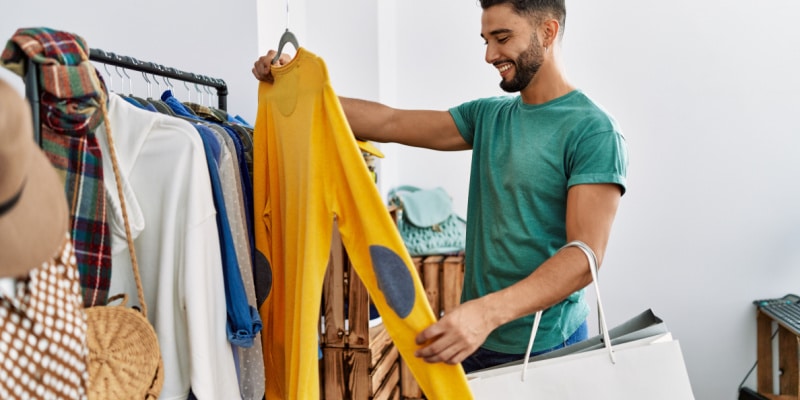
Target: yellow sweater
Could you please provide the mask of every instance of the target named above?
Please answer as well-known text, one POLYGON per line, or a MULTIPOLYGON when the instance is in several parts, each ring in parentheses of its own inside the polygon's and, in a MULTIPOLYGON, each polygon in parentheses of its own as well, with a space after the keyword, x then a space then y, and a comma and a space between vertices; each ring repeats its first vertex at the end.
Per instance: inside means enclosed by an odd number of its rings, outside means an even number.
POLYGON ((254 134, 254 200, 258 275, 272 272, 272 286, 265 302, 258 307, 264 326, 262 334, 266 379, 266 399, 319 399, 318 344, 318 322, 324 275, 329 257, 334 216, 351 261, 381 315, 383 324, 429 400, 472 399, 461 365, 429 364, 414 356, 416 335, 436 321, 415 268, 373 182, 329 80, 327 69, 322 59, 301 47, 292 61, 286 65, 273 67, 274 83, 260 83, 258 95, 259 102, 254 134))

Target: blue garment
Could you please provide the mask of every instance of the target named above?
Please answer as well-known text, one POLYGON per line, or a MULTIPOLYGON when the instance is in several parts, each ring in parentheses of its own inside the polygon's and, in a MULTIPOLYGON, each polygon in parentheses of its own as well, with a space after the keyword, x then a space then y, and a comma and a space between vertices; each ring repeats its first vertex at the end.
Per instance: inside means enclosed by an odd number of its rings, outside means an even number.
MULTIPOLYGON (((250 248, 251 260, 251 264, 255 267, 255 263, 254 224, 253 196, 252 181, 247 166, 244 152, 245 146, 240 138, 233 128, 224 124, 216 124, 223 128, 233 140, 239 165, 238 167, 241 178, 242 192, 247 228, 248 240, 250 248)), ((176 114, 181 116, 206 123, 214 123, 202 119, 194 114, 176 98, 172 94, 171 90, 167 90, 162 94, 161 98, 176 114)))
POLYGON ((135 99, 127 96, 119 96, 123 99, 129 103, 137 107, 138 108, 154 112, 158 112, 158 111, 153 105, 149 103, 143 104, 135 99))
POLYGON ((137 100, 127 96, 120 96, 122 99, 133 105, 137 107, 137 108, 144 109, 144 105, 142 104, 138 101, 137 100))
MULTIPOLYGON (((465 372, 468 373, 479 370, 524 359, 524 354, 510 354, 497 352, 481 347, 465 359, 462 363, 465 372)), ((531 357, 535 356, 553 351, 582 341, 588 339, 588 324, 585 320, 574 333, 562 343, 546 350, 536 351, 531 351, 531 357)))
POLYGON ((163 101, 171 108, 176 115, 199 121, 205 121, 200 118, 179 101, 178 99, 173 96, 171 90, 167 90, 162 93, 161 100, 163 101))
POLYGON ((228 113, 228 122, 234 123, 253 129, 253 126, 250 124, 248 122, 238 115, 232 116, 228 113))
POLYGON ((154 112, 158 112, 158 110, 153 104, 149 103, 143 105, 144 109, 154 112))
POLYGON ((231 229, 227 216, 219 173, 219 162, 221 150, 221 145, 211 130, 200 124, 194 124, 203 142, 209 169, 216 213, 222 258, 224 283, 226 296, 226 306, 228 319, 227 324, 228 339, 234 345, 247 348, 252 347, 254 338, 262 328, 262 323, 256 309, 248 304, 244 284, 236 257, 231 229))

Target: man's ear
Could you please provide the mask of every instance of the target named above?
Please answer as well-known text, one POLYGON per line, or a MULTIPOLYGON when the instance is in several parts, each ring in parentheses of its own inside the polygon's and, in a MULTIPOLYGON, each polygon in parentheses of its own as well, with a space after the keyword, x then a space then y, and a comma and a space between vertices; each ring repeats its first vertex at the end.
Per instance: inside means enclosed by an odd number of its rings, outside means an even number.
POLYGON ((543 46, 548 48, 553 46, 556 43, 561 27, 559 23, 556 19, 550 18, 546 18, 542 23, 540 28, 543 30, 542 40, 543 46))

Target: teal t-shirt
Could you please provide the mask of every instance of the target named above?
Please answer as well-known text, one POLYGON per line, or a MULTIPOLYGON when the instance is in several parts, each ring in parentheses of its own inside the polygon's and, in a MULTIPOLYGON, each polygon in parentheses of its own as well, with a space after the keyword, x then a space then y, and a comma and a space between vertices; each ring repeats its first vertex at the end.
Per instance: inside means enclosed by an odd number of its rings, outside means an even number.
MULTIPOLYGON (((625 140, 614 118, 578 89, 544 104, 532 105, 523 103, 520 96, 494 97, 470 101, 449 110, 462 136, 473 147, 467 215, 466 261, 462 301, 474 299, 509 286, 525 278, 567 242, 565 221, 567 192, 573 184, 618 183, 624 194, 628 160, 625 140)), ((564 342, 586 319, 590 310, 580 290, 544 312, 534 344, 534 351, 549 349, 564 342)), ((533 314, 500 326, 489 335, 483 347, 498 352, 513 354, 525 353, 533 319, 533 314)))

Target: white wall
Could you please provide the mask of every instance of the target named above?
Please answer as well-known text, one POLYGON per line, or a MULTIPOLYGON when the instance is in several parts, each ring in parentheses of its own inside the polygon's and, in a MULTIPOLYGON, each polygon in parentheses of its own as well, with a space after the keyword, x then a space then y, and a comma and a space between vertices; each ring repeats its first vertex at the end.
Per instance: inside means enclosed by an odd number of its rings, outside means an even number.
MULTIPOLYGON (((735 399, 737 386, 756 359, 753 299, 800 292, 800 249, 794 243, 800 236, 800 165, 793 154, 800 143, 794 116, 799 106, 800 77, 794 70, 800 62, 800 4, 785 0, 756 5, 744 1, 680 0, 667 3, 615 0, 602 1, 579 0, 569 1, 565 43, 565 59, 571 80, 609 109, 619 119, 627 137, 631 158, 628 193, 623 198, 602 274, 605 303, 613 325, 650 306, 664 318, 681 343, 698 400, 735 399)), ((339 94, 383 101, 399 107, 444 109, 470 99, 499 94, 497 73, 483 62, 479 9, 475 1, 369 0, 291 0, 289 25, 302 45, 326 59, 333 84, 339 94)), ((81 6, 48 0, 15 2, 13 11, 0 12, 0 37, 8 37, 21 26, 49 26, 81 34, 92 46, 227 80, 230 109, 254 121, 256 87, 249 71, 256 56, 275 46, 286 25, 284 0, 253 0, 174 2, 83 2, 81 6)), ((384 144, 383 190, 400 183, 447 187, 462 214, 466 204, 469 152, 444 154, 384 144)))
MULTIPOLYGON (((228 108, 231 113, 240 115, 252 123, 255 116, 257 87, 249 71, 258 53, 256 34, 256 0, 230 0, 164 1, 152 0, 111 2, 98 0, 86 0, 78 3, 49 0, 25 0, 4 6, 0 16, 0 37, 4 46, 18 28, 47 27, 76 34, 84 38, 89 46, 182 70, 225 80, 229 90, 228 108)), ((134 94, 147 96, 147 90, 140 72, 129 73, 133 82, 134 94)), ((22 80, 0 67, 0 77, 22 89, 22 80)), ((179 82, 173 81, 176 96, 182 100, 188 98, 188 92, 179 82)), ((122 91, 121 81, 112 69, 114 90, 122 91)), ((197 94, 192 94, 192 101, 198 101, 197 94)), ((153 85, 153 97, 159 95, 153 85)), ((98 64, 98 68, 105 76, 105 71, 98 64)), ((129 91, 127 82, 124 91, 129 91)))
MULTIPOLYGON (((569 1, 565 43, 565 59, 571 80, 615 114, 625 132, 630 150, 629 192, 623 198, 603 271, 604 298, 611 324, 620 322, 648 307, 664 318, 681 343, 697 399, 708 400, 736 398, 737 387, 755 361, 755 326, 752 300, 800 291, 800 249, 792 243, 800 237, 799 164, 793 154, 800 143, 794 116, 798 107, 798 57, 800 4, 784 0, 757 6, 745 1, 682 0, 666 3, 623 0, 595 1, 569 1)), ((477 2, 407 0, 388 3, 397 8, 391 28, 379 27, 381 59, 393 56, 396 87, 373 97, 399 107, 444 109, 469 99, 499 94, 497 73, 484 62, 477 2)), ((447 187, 462 212, 466 205, 469 152, 447 154, 399 147, 383 164, 398 171, 382 189, 401 183, 447 187)), ((342 4, 338 16, 351 20, 360 10, 342 4)), ((366 70, 357 58, 348 60, 349 68, 366 70)), ((335 53, 328 55, 328 63, 342 63, 335 53)), ((324 29, 336 41, 336 30, 324 29)), ((342 95, 351 88, 337 86, 342 95)))
POLYGON ((573 3, 567 25, 568 63, 573 79, 615 113, 625 130, 631 150, 630 190, 623 200, 604 273, 612 294, 607 306, 623 317, 647 305, 664 317, 681 342, 698 399, 735 398, 734 391, 755 360, 755 327, 752 300, 800 291, 800 249, 791 243, 800 237, 800 191, 797 184, 800 168, 792 152, 800 143, 793 117, 800 102, 795 93, 800 80, 792 67, 800 58, 794 50, 800 43, 800 30, 795 23, 800 13, 797 2, 775 1, 761 8, 744 1, 681 1, 665 3, 617 0, 573 3))

